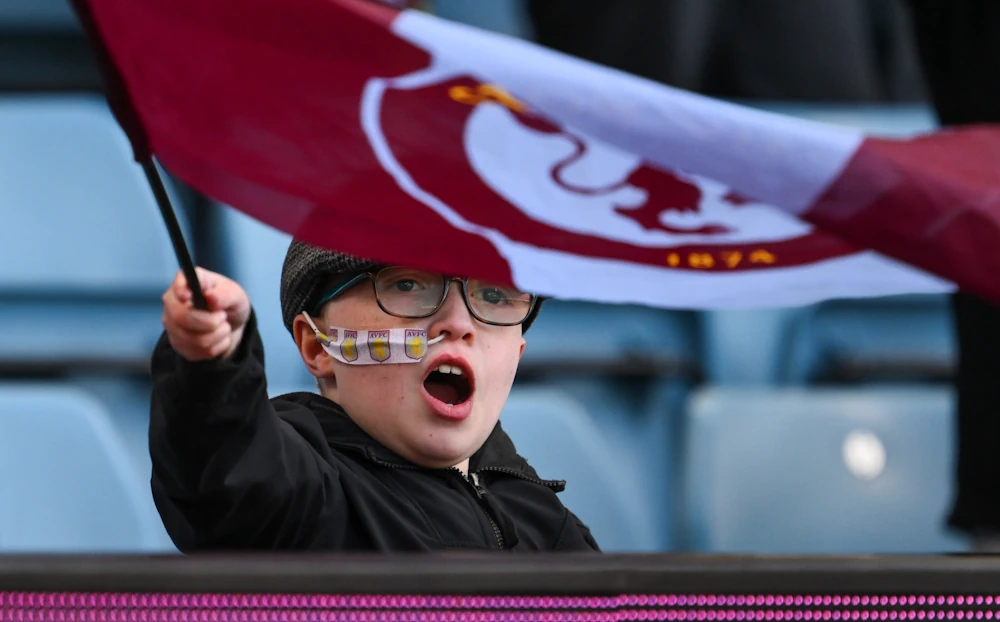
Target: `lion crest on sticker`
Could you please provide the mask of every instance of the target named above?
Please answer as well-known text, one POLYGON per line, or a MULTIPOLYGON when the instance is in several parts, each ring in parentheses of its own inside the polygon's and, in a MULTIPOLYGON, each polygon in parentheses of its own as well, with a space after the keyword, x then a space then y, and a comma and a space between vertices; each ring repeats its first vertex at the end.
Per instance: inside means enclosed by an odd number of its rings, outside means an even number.
POLYGON ((384 362, 390 358, 391 354, 390 341, 389 343, 390 331, 385 330, 379 331, 368 331, 368 347, 372 359, 377 362, 384 362))
POLYGON ((349 362, 353 362, 358 359, 357 338, 357 331, 349 330, 344 330, 344 340, 340 347, 341 354, 344 359, 349 362))
POLYGON ((407 329, 405 332, 405 346, 404 350, 407 357, 411 359, 418 360, 422 359, 425 355, 427 350, 427 335, 426 331, 420 330, 415 330, 407 329))

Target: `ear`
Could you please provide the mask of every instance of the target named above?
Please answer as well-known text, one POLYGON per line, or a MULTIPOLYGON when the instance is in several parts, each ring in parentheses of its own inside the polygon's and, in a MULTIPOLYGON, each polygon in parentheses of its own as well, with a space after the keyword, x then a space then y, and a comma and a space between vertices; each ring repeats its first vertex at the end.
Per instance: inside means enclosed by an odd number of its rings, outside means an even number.
POLYGON ((519 353, 518 360, 520 361, 523 356, 526 346, 526 341, 522 336, 519 349, 519 353))
POLYGON ((293 322, 293 335, 303 361, 311 374, 318 379, 328 379, 335 380, 335 372, 334 359, 326 353, 313 330, 301 315, 297 315, 293 322))

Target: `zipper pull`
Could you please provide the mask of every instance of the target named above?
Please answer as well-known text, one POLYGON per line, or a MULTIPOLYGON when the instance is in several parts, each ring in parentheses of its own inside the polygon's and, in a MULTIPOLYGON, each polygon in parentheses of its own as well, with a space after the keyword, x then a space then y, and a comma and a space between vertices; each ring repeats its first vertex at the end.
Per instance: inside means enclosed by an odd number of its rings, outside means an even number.
POLYGON ((470 472, 468 478, 470 482, 473 486, 477 493, 481 495, 484 491, 480 485, 478 473, 474 472, 470 472))

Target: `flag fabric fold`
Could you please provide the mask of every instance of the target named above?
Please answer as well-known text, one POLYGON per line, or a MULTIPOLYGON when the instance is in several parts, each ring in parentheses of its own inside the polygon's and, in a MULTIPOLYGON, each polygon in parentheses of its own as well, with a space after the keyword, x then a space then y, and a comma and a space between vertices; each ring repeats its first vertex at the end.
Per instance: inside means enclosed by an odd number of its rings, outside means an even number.
POLYGON ((108 62, 112 107, 139 154, 148 149, 173 173, 206 195, 309 242, 382 261, 517 284, 523 289, 560 297, 687 308, 749 307, 802 304, 834 297, 949 291, 958 285, 1000 302, 1000 172, 1000 129, 991 125, 948 130, 908 140, 875 139, 853 131, 749 109, 687 93, 518 41, 410 11, 397 11, 360 0, 142 0, 73 0, 108 62))

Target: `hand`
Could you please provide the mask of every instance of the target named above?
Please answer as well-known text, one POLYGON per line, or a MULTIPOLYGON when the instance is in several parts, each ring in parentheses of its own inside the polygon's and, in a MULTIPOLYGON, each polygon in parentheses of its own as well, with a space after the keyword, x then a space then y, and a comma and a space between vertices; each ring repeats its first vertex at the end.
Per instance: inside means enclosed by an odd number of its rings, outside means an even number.
POLYGON ((236 282, 221 275, 201 268, 195 268, 209 310, 200 310, 193 307, 192 294, 183 272, 179 271, 173 283, 163 295, 163 322, 170 344, 177 353, 188 361, 201 361, 219 358, 229 358, 240 344, 251 309, 248 295, 236 282))

